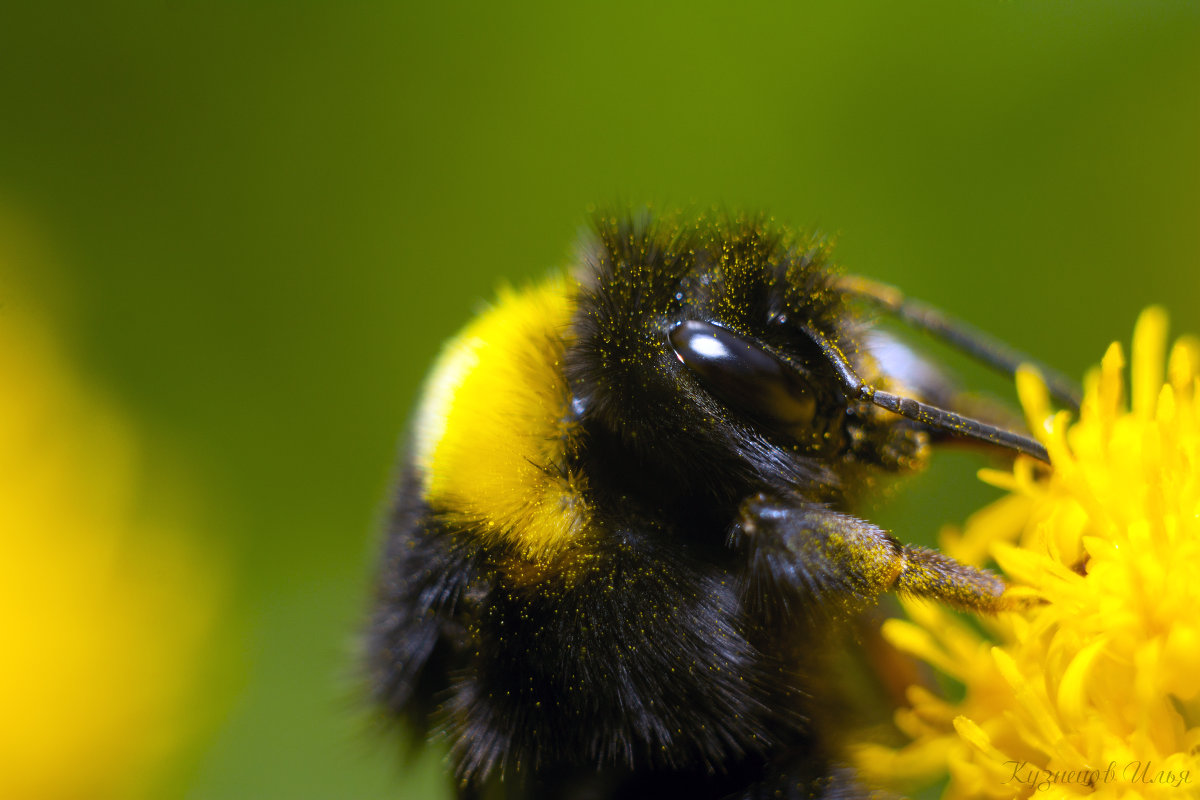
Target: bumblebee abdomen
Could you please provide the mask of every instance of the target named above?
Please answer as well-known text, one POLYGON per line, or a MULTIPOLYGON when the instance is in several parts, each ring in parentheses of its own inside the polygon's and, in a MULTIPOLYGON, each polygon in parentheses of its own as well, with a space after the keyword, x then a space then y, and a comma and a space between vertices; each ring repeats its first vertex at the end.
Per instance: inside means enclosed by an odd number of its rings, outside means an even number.
POLYGON ((555 277, 524 291, 501 290, 498 301, 447 344, 427 383, 416 421, 413 459, 422 483, 423 500, 448 524, 477 531, 484 542, 509 545, 531 557, 557 550, 588 524, 590 513, 583 495, 583 478, 569 465, 579 434, 571 409, 571 394, 562 369, 576 297, 566 278, 555 277))

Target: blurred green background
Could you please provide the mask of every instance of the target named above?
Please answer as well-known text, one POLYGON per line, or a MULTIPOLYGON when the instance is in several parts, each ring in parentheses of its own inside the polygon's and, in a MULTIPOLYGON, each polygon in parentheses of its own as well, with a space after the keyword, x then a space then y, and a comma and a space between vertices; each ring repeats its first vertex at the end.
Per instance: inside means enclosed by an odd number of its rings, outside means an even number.
MULTIPOLYGON (((47 299, 78 363, 142 425, 151 469, 184 471, 208 538, 230 563, 232 596, 223 625, 233 644, 206 701, 217 720, 187 755, 163 795, 202 798, 435 797, 437 760, 402 764, 394 742, 370 735, 354 683, 354 639, 363 616, 394 455, 424 372, 440 346, 505 279, 522 282, 565 262, 590 205, 617 203, 751 207, 838 235, 840 259, 849 269, 897 284, 1076 375, 1098 359, 1111 339, 1127 339, 1138 310, 1153 301, 1168 306, 1177 330, 1200 331, 1200 6, 1191 2, 863 2, 610 4, 158 3, 7 4, 0 14, 0 206, 35 231, 50 256, 30 279, 47 299)), ((927 539, 992 495, 974 480, 975 458, 947 454, 877 515, 909 540, 927 539)))

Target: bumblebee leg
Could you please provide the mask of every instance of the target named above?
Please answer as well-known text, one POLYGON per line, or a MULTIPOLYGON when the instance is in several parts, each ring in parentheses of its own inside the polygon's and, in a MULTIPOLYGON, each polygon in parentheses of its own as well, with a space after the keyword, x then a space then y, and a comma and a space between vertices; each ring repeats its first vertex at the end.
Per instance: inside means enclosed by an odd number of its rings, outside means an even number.
POLYGON ((769 616, 818 615, 848 616, 872 604, 879 595, 892 589, 911 596, 936 600, 961 609, 995 613, 1015 606, 1005 595, 1006 583, 986 571, 965 565, 933 550, 901 544, 889 532, 857 517, 798 500, 787 502, 759 494, 742 502, 737 538, 742 539, 749 557, 749 578, 744 589, 748 602, 769 616))

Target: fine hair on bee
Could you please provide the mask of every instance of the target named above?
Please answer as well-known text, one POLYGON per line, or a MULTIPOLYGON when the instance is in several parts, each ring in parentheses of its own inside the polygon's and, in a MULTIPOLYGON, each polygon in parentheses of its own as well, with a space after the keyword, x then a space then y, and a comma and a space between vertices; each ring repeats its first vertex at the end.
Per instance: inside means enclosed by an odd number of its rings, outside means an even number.
MULTIPOLYGON (((869 795, 841 754, 846 715, 830 653, 843 629, 891 590, 982 613, 1014 605, 1000 579, 931 550, 906 544, 853 511, 879 475, 918 470, 937 441, 962 440, 997 452, 1048 460, 1037 440, 974 415, 951 380, 919 357, 893 358, 897 344, 870 325, 872 314, 889 314, 1006 373, 1031 359, 889 287, 838 272, 829 242, 751 214, 596 214, 572 267, 522 291, 508 291, 446 345, 423 390, 395 494, 365 651, 370 691, 381 712, 447 744, 460 797, 588 798, 849 798, 869 795)), ((1059 402, 1078 405, 1074 383, 1039 366, 1059 402)))

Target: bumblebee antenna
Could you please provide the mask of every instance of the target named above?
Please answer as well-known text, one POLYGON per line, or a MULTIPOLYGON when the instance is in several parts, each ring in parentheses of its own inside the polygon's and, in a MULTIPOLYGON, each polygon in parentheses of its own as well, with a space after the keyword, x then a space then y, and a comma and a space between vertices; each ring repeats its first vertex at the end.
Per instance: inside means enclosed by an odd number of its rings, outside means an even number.
POLYGON ((848 396, 866 401, 904 417, 957 436, 974 439, 1030 456, 1049 464, 1048 452, 1039 442, 1029 437, 910 398, 877 389, 860 378, 841 349, 827 337, 805 325, 802 329, 817 345, 832 365, 848 396))
POLYGON ((857 276, 844 276, 837 281, 840 288, 885 310, 917 328, 927 331, 954 347, 994 369, 1013 375, 1020 364, 1030 364, 1040 372, 1052 397, 1078 413, 1081 401, 1081 392, 1075 381, 1016 350, 999 340, 920 301, 908 298, 899 290, 891 286, 857 276))

